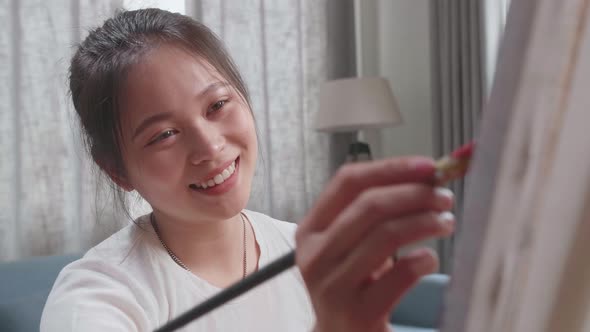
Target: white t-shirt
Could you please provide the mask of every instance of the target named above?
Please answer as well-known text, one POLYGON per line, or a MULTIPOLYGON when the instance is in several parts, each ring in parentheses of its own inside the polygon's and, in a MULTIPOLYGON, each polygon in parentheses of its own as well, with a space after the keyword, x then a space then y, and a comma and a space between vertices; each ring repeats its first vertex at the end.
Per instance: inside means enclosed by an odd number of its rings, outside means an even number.
MULTIPOLYGON (((162 247, 149 223, 143 216, 139 220, 143 226, 129 225, 87 252, 83 258, 68 265, 60 273, 47 300, 41 320, 41 331, 83 331, 87 332, 120 331, 151 331, 218 292, 220 289, 178 266, 162 247)), ((313 310, 303 281, 296 266, 184 327, 181 331, 311 331, 315 320, 313 310)), ((251 223, 260 249, 259 266, 262 267, 294 247, 295 224, 279 221, 262 214, 250 211, 244 211, 251 223)))

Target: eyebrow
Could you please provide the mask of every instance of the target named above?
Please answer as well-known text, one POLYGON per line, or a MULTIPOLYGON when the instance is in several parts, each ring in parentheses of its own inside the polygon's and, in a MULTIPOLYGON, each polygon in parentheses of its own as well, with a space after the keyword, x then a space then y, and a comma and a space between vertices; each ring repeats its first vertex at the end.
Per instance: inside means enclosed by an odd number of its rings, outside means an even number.
POLYGON ((200 92, 198 93, 197 97, 202 97, 210 92, 218 89, 224 87, 229 87, 230 85, 229 83, 220 81, 217 81, 210 84, 200 92))
MULTIPOLYGON (((151 116, 142 121, 139 126, 135 130, 132 139, 133 140, 143 131, 153 124, 161 121, 166 120, 172 117, 172 112, 162 112, 164 113, 159 113, 151 116)), ((218 81, 210 84, 197 94, 197 98, 200 98, 214 90, 218 89, 222 87, 226 87, 230 85, 229 83, 225 82, 218 81)))

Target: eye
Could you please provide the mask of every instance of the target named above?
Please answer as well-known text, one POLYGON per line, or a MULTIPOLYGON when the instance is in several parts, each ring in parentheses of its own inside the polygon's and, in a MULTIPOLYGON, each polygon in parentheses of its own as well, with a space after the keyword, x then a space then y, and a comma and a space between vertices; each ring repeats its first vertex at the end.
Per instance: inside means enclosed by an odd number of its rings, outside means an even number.
POLYGON ((158 136, 148 143, 148 145, 151 145, 163 140, 164 140, 178 133, 178 131, 176 130, 171 129, 167 130, 158 135, 158 136))
POLYGON ((224 105, 229 101, 227 100, 219 100, 210 107, 210 111, 207 113, 213 113, 218 111, 222 109, 224 105))

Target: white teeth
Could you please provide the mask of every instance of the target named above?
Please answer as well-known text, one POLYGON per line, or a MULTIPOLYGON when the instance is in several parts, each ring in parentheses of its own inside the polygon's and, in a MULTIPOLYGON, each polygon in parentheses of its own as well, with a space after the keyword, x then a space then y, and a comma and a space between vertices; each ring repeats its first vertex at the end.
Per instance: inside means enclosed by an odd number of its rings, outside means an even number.
POLYGON ((235 165, 235 160, 234 162, 220 173, 214 176, 213 178, 199 184, 197 186, 201 188, 206 189, 222 183, 230 177, 235 171, 236 170, 235 165))

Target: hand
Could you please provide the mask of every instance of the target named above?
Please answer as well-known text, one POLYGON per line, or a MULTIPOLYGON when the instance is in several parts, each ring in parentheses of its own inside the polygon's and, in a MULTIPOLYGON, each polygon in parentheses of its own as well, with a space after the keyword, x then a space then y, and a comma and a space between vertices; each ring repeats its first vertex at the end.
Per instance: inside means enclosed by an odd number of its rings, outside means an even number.
POLYGON ((391 257, 399 248, 425 239, 450 235, 454 229, 454 217, 448 211, 453 205, 452 193, 447 189, 435 188, 431 185, 435 173, 434 162, 430 159, 418 157, 408 157, 364 163, 347 164, 339 170, 310 212, 299 225, 296 235, 296 261, 308 289, 316 315, 316 331, 327 332, 362 331, 373 332, 389 331, 388 323, 390 312, 405 293, 423 276, 435 272, 438 267, 438 259, 433 251, 428 249, 416 249, 393 263, 391 257))

